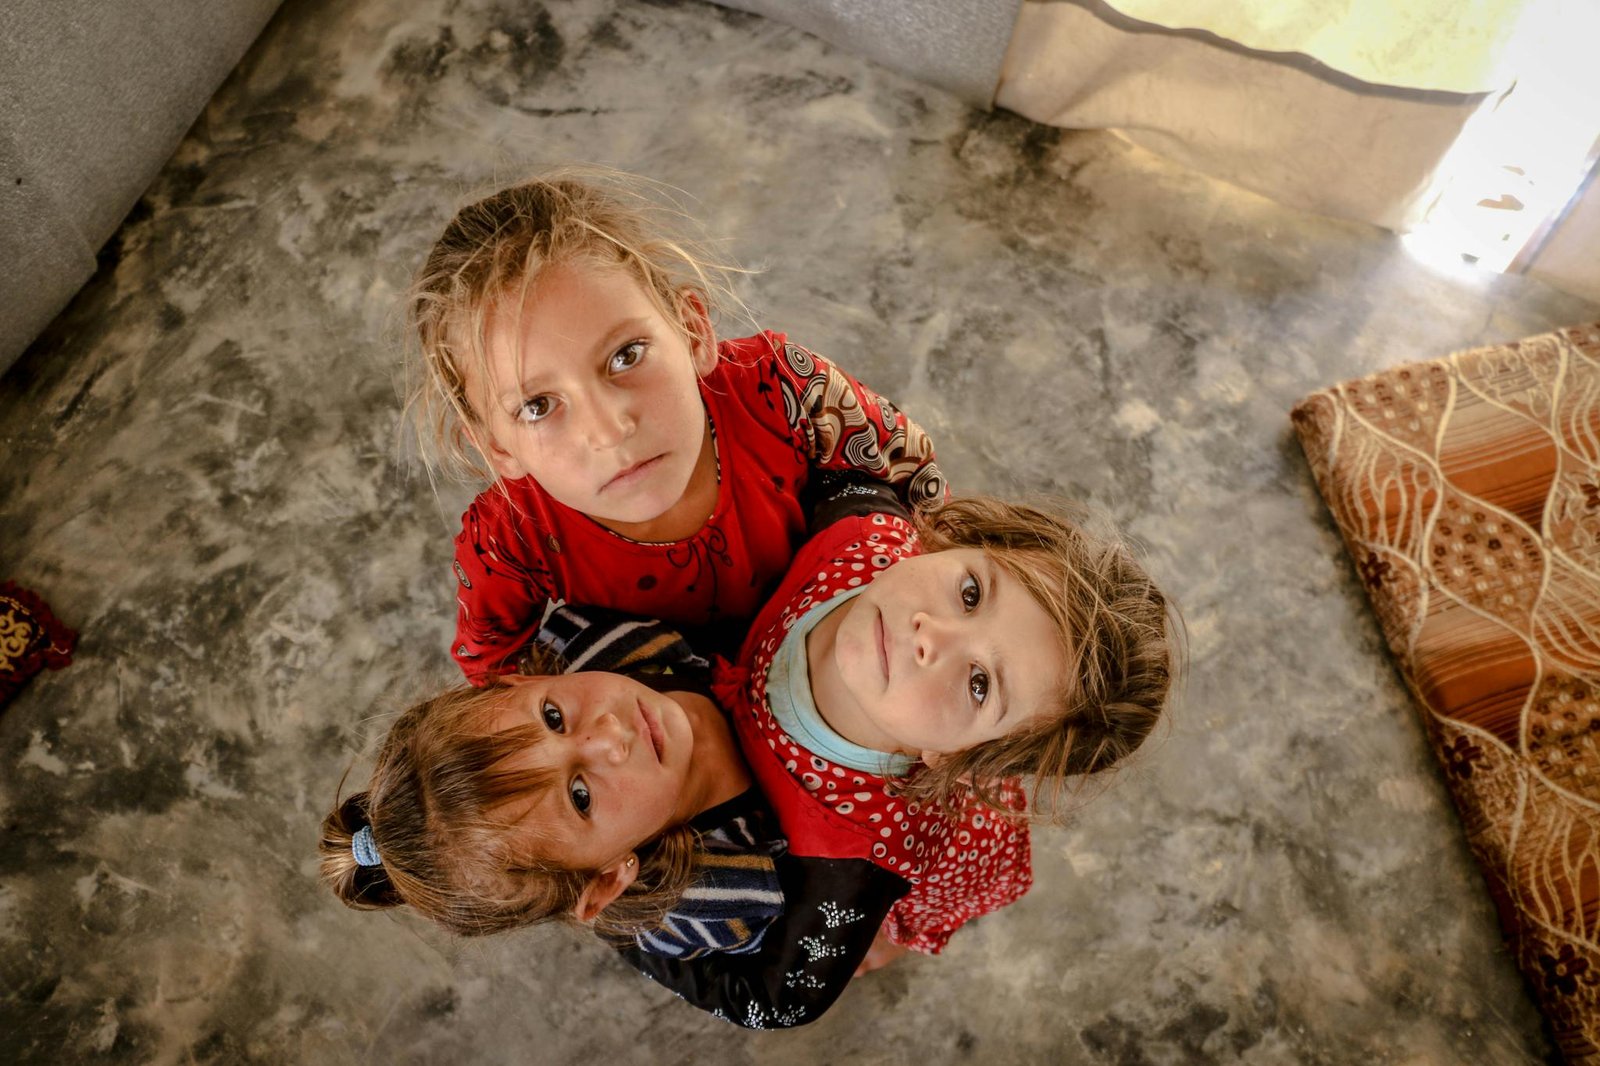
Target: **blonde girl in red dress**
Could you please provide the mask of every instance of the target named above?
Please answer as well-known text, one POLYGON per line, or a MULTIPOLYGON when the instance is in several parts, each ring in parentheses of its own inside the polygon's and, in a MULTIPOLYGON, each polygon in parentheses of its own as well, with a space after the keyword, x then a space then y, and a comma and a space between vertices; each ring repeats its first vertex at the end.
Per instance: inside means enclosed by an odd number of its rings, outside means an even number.
POLYGON ((805 536, 801 495, 816 470, 849 470, 889 484, 909 508, 943 499, 946 491, 927 435, 894 406, 831 364, 773 331, 719 342, 712 325, 717 299, 735 304, 724 268, 679 232, 683 221, 651 184, 609 170, 553 172, 501 190, 459 210, 434 245, 413 286, 408 307, 422 362, 412 400, 442 467, 489 483, 466 511, 454 549, 459 618, 452 653, 470 681, 481 685, 533 636, 549 602, 562 600, 662 619, 694 635, 696 646, 732 650, 805 536))

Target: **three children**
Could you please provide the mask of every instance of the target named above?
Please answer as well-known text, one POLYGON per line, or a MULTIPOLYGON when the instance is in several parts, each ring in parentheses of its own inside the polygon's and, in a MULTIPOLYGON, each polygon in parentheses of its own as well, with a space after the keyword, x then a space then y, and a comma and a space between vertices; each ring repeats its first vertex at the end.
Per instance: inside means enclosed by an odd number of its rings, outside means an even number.
POLYGON ((486 932, 571 915, 622 945, 635 963, 698 1005, 749 1025, 798 1024, 825 1010, 874 943, 937 953, 960 924, 1020 898, 1031 882, 1022 774, 1048 808, 1068 780, 1113 766, 1147 737, 1166 700, 1175 661, 1166 599, 1125 548, 1045 510, 980 499, 949 502, 927 436, 891 403, 775 332, 718 344, 711 323, 713 292, 727 293, 727 270, 662 226, 662 209, 620 176, 558 174, 512 187, 461 210, 429 256, 411 300, 427 372, 415 400, 449 460, 494 479, 468 510, 455 546, 459 609, 454 655, 473 686, 413 706, 391 727, 370 789, 344 802, 323 824, 324 874, 352 906, 407 905, 462 933, 486 932), (565 674, 536 663, 531 678, 515 670, 559 601, 669 620, 702 647, 732 656, 704 680, 672 632, 648 623, 610 622, 563 643, 565 674), (678 672, 641 681, 584 669, 658 667, 664 653, 678 672), (823 933, 848 942, 808 958, 823 933))

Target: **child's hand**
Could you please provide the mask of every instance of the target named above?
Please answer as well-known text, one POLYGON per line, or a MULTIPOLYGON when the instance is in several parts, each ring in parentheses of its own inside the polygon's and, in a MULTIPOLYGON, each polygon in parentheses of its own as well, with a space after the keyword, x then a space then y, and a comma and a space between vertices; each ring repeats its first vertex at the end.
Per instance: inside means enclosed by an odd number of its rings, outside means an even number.
POLYGON ((884 967, 908 952, 908 948, 896 944, 889 940, 885 934, 879 931, 868 951, 856 969, 853 976, 858 977, 864 974, 884 967))

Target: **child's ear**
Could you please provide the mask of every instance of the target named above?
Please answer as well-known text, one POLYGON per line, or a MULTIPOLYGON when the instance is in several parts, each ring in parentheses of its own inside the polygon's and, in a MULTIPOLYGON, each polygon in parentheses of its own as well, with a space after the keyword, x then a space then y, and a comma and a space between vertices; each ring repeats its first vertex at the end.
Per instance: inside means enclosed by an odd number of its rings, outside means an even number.
POLYGON ((528 476, 528 468, 517 462, 517 458, 490 437, 490 447, 484 449, 482 453, 490 458, 490 466, 494 466, 494 471, 509 482, 515 482, 518 478, 528 476))
POLYGON ((704 298, 697 290, 686 288, 679 291, 679 312, 681 321, 690 339, 693 363, 697 376, 704 376, 714 369, 717 359, 717 349, 715 335, 704 298))
POLYGON ((474 429, 471 433, 472 443, 485 458, 500 477, 506 480, 517 480, 527 475, 528 471, 518 460, 502 447, 486 429, 474 429))
POLYGON ((636 855, 631 854, 598 872, 583 889, 572 911, 578 920, 586 923, 592 921, 608 906, 618 898, 635 879, 639 866, 636 855))
MULTIPOLYGON (((951 758, 951 754, 928 751, 923 751, 920 756, 922 763, 930 770, 939 767, 951 758)), ((972 782, 971 773, 963 775, 957 779, 958 783, 971 788, 972 782)))

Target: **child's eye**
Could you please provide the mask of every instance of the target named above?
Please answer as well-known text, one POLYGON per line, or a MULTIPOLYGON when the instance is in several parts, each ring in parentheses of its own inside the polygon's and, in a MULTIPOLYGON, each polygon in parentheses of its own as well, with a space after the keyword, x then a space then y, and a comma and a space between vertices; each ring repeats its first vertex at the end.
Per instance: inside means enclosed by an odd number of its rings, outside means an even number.
POLYGON ((542 420, 552 413, 555 405, 555 400, 547 395, 539 395, 523 401, 517 409, 515 416, 519 422, 531 424, 542 420))
POLYGON ((959 587, 960 598, 966 611, 970 612, 978 607, 982 599, 982 591, 980 583, 970 571, 964 575, 959 587))
POLYGON ((541 708, 541 715, 544 726, 555 733, 563 733, 565 724, 563 712, 553 702, 545 701, 541 708))
POLYGON ((581 814, 586 814, 590 808, 591 800, 589 791, 582 778, 574 778, 569 787, 569 795, 575 809, 581 814))
POLYGON ((968 685, 971 696, 977 705, 982 706, 988 694, 990 681, 988 673, 981 667, 975 665, 970 668, 968 685))
POLYGON ((643 359, 647 347, 644 342, 636 341, 624 346, 611 356, 608 363, 608 368, 611 373, 619 373, 631 369, 643 359))

